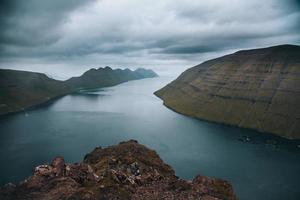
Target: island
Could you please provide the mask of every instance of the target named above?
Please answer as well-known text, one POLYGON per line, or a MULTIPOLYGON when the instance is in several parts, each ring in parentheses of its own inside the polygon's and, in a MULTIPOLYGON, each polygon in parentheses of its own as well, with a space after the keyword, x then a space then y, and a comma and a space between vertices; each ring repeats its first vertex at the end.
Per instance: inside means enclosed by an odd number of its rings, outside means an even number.
POLYGON ((140 144, 134 140, 130 140, 114 146, 110 146, 105 148, 97 147, 90 153, 85 156, 83 162, 72 164, 65 163, 64 158, 60 156, 55 158, 51 164, 45 164, 38 166, 34 169, 33 175, 17 184, 9 183, 0 188, 0 199, 5 200, 59 200, 64 199, 73 200, 77 199, 86 200, 106 199, 108 200, 119 199, 126 200, 126 199, 139 200, 176 199, 181 200, 191 199, 212 200, 238 200, 230 183, 224 180, 198 175, 191 181, 182 180, 177 177, 173 169, 162 161, 156 152, 140 144))
POLYGON ((300 46, 294 45, 281 45, 265 48, 239 51, 235 53, 204 62, 183 72, 177 79, 154 93, 161 98, 166 106, 179 113, 203 120, 252 129, 262 132, 272 133, 288 139, 300 139, 300 46))
POLYGON ((61 81, 50 78, 42 73, 4 69, 0 69, 0 116, 25 110, 50 101, 60 97, 77 91, 81 89, 92 89, 113 86, 127 81, 148 78, 152 78, 158 76, 154 71, 147 69, 140 68, 133 71, 129 69, 113 69, 109 67, 104 67, 106 68, 91 69, 87 71, 79 77, 73 77, 65 81, 61 81))

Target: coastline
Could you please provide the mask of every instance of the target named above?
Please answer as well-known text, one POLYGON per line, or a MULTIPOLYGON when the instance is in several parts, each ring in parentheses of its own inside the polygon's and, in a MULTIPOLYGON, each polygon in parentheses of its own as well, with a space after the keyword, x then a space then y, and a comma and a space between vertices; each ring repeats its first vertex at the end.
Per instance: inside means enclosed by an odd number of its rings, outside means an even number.
POLYGON ((52 103, 57 100, 65 96, 74 93, 72 92, 70 93, 68 93, 61 95, 56 96, 48 99, 48 100, 35 104, 29 106, 25 108, 9 112, 1 114, 0 115, 0 119, 6 118, 7 117, 12 116, 16 114, 32 110, 39 108, 52 103))
POLYGON ((261 134, 268 136, 276 137, 287 141, 291 141, 296 143, 300 143, 300 139, 294 138, 283 137, 283 136, 274 133, 262 131, 258 129, 250 128, 236 125, 222 122, 210 120, 205 119, 197 117, 197 116, 186 114, 183 112, 181 112, 170 106, 159 96, 158 96, 155 91, 153 94, 158 97, 158 98, 162 100, 164 106, 173 111, 176 113, 192 118, 197 120, 204 121, 210 123, 218 124, 226 126, 233 127, 241 128, 247 130, 253 130, 261 134))
MULTIPOLYGON (((78 92, 82 90, 88 90, 97 89, 115 86, 126 82, 148 78, 154 78, 158 76, 155 72, 152 72, 156 74, 152 75, 145 75, 139 74, 142 76, 140 77, 136 77, 133 79, 121 80, 117 82, 114 82, 108 85, 104 86, 94 87, 96 86, 88 86, 76 87, 71 85, 67 82, 73 78, 79 79, 87 73, 85 73, 79 77, 73 77, 67 80, 63 81, 62 81, 65 85, 65 91, 61 92, 56 92, 59 93, 51 97, 47 97, 37 100, 39 102, 32 103, 27 106, 15 109, 15 108, 8 111, 4 111, 2 114, 0 111, 0 119, 19 113, 29 111, 27 110, 32 110, 50 103, 57 100, 58 99, 67 95, 72 94, 78 92)), ((51 80, 56 81, 58 80, 52 79, 41 73, 23 71, 13 70, 9 70, 7 71, 12 72, 14 71, 18 73, 20 72, 23 73, 30 73, 45 76, 51 80)), ((97 69, 100 70, 107 70, 115 72, 119 69, 113 70, 110 68, 106 67, 105 69, 101 68, 97 69)), ((130 71, 131 73, 135 73, 139 70, 140 71, 146 70, 142 68, 141 68, 134 71, 130 71)), ((86 72, 92 71, 94 70, 92 69, 86 72)), ((7 106, 6 102, 5 104, 4 102, 4 106, 7 106)))

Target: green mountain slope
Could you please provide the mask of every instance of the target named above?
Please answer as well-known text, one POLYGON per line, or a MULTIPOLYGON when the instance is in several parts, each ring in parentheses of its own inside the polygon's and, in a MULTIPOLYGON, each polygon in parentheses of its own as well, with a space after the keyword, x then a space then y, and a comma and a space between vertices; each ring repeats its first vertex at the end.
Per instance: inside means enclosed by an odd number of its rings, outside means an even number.
POLYGON ((154 93, 163 100, 165 105, 180 113, 205 120, 254 129, 263 132, 273 133, 289 139, 300 139, 300 47, 293 45, 282 45, 267 48, 241 51, 236 52, 236 53, 208 61, 187 70, 183 73, 174 81, 158 91, 154 93))

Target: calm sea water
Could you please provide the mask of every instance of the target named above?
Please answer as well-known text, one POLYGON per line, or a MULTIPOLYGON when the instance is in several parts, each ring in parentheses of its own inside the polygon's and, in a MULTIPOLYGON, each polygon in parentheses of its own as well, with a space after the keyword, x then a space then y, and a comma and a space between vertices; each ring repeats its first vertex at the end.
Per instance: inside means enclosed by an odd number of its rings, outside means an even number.
POLYGON ((68 162, 78 162, 82 160, 85 154, 97 146, 106 146, 116 144, 127 139, 134 139, 156 150, 164 161, 172 166, 180 178, 190 179, 198 174, 226 179, 232 183, 238 196, 242 200, 300 200, 300 149, 297 142, 291 142, 271 136, 244 129, 214 124, 183 116, 172 111, 162 105, 162 101, 153 95, 154 91, 160 88, 173 79, 166 77, 155 78, 128 82, 114 87, 83 92, 66 96, 46 106, 25 113, 21 113, 1 119, 0 120, 0 184, 18 181, 31 174, 33 167, 40 164, 50 162, 52 158, 58 155, 63 155, 68 162), (239 138, 246 135, 251 136, 256 144, 240 142, 239 138), (264 141, 272 139, 277 141, 277 145, 269 144, 264 141))

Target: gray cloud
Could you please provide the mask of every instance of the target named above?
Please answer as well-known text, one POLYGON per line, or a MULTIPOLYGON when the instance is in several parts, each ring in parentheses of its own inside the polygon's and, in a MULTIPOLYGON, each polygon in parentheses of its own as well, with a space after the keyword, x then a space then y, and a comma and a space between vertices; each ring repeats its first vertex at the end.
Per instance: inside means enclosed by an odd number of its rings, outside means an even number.
POLYGON ((88 3, 88 1, 72 0, 63 1, 57 0, 46 1, 34 0, 19 1, 17 0, 1 0, 1 20, 0 18, 1 25, 0 42, 3 53, 13 51, 11 52, 19 53, 18 48, 28 47, 47 46, 57 42, 62 37, 60 29, 67 16, 71 11, 84 4, 88 3))
POLYGON ((1 0, 0 13, 0 67, 32 69, 40 71, 52 71, 48 68, 73 68, 82 66, 82 70, 93 65, 131 66, 135 67, 148 66, 161 71, 178 68, 182 69, 200 62, 206 59, 243 48, 252 48, 287 43, 300 44, 300 0, 253 0, 249 1, 239 0, 212 0, 208 1, 186 0, 165 0, 161 1, 145 0, 120 0, 116 1, 104 0, 91 0, 87 1, 77 0, 28 0, 24 1, 10 0, 1 0))

